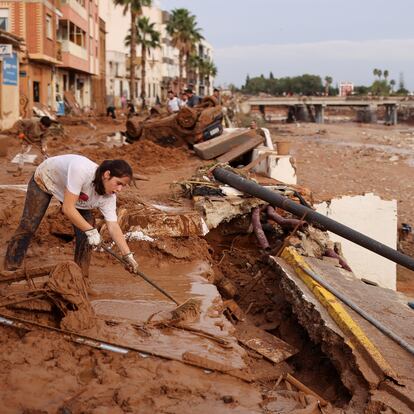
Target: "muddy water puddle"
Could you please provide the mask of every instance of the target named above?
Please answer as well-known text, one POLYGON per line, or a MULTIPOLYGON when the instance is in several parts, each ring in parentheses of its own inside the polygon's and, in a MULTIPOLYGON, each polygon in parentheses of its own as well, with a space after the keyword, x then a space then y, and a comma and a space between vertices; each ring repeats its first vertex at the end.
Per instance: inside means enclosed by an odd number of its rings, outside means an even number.
MULTIPOLYGON (((100 294, 93 302, 94 310, 99 314, 127 319, 136 322, 144 322, 156 311, 169 311, 175 308, 175 304, 142 279, 136 276, 121 271, 118 275, 108 276, 100 276, 98 281, 94 283, 94 289, 100 294)), ((209 264, 201 261, 187 263, 158 263, 153 266, 149 263, 141 266, 141 270, 151 279, 181 303, 192 297, 198 297, 202 302, 209 303, 218 295, 217 290, 212 290, 202 275, 210 270, 209 264)))
POLYGON ((183 359, 183 354, 191 354, 233 369, 240 369, 246 367, 243 358, 245 353, 233 336, 233 327, 223 316, 220 308, 221 300, 216 287, 208 282, 204 275, 210 271, 210 264, 204 261, 195 261, 183 263, 157 262, 153 259, 140 267, 143 272, 181 303, 191 298, 199 299, 201 303, 199 319, 183 319, 183 326, 199 332, 176 328, 168 325, 156 326, 146 323, 152 315, 151 321, 170 321, 172 311, 176 305, 147 283, 117 267, 112 267, 110 274, 107 269, 99 268, 93 271, 94 277, 92 285, 97 294, 91 301, 98 318, 112 322, 109 333, 111 340, 120 345, 138 348, 143 351, 152 352, 177 359, 183 359), (217 342, 214 337, 226 343, 224 347, 217 342), (211 335, 213 339, 207 337, 203 334, 211 335))

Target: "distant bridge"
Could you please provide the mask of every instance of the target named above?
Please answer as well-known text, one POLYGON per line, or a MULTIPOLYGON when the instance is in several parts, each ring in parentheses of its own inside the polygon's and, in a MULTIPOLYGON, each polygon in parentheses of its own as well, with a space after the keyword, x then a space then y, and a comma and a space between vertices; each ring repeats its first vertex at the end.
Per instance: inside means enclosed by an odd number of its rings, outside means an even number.
POLYGON ((365 109, 366 118, 368 123, 371 119, 376 119, 376 113, 378 106, 385 106, 385 122, 390 125, 397 125, 397 108, 401 99, 391 99, 386 98, 382 99, 358 99, 339 97, 312 97, 306 96, 304 97, 251 97, 246 102, 249 107, 249 111, 259 111, 266 119, 266 109, 271 110, 272 107, 286 107, 288 110, 288 115, 298 120, 303 120, 310 119, 317 123, 324 123, 325 117, 325 108, 329 106, 334 107, 357 107, 365 109))

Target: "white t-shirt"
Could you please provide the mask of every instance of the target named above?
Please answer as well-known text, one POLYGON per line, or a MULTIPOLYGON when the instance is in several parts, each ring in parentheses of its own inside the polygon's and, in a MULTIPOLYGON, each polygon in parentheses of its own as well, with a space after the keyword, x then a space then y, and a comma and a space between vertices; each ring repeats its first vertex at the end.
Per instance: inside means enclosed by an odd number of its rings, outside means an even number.
POLYGON ((180 108, 179 103, 179 101, 177 97, 172 97, 174 98, 169 99, 167 104, 170 111, 171 112, 178 112, 180 108))
POLYGON ((81 197, 76 204, 76 208, 88 210, 98 208, 102 213, 106 221, 117 222, 116 205, 116 194, 104 195, 97 194, 94 188, 93 182, 98 165, 84 156, 68 154, 48 158, 39 165, 36 170, 34 176, 37 183, 41 182, 48 193, 56 197, 59 201, 63 202, 65 189, 74 194, 79 195, 83 193, 81 197))

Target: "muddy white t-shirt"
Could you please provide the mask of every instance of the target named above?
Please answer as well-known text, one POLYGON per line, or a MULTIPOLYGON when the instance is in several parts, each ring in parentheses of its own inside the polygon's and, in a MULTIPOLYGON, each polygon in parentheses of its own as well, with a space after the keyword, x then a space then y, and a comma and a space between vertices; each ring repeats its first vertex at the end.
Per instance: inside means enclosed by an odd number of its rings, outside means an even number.
POLYGON ((59 201, 63 202, 65 189, 76 195, 81 195, 76 204, 76 208, 89 210, 97 207, 102 213, 106 221, 117 222, 116 205, 116 194, 104 195, 97 194, 92 183, 94 179, 96 170, 98 165, 84 156, 68 154, 59 156, 51 157, 42 162, 37 168, 35 172, 35 180, 43 190, 56 197, 59 201))

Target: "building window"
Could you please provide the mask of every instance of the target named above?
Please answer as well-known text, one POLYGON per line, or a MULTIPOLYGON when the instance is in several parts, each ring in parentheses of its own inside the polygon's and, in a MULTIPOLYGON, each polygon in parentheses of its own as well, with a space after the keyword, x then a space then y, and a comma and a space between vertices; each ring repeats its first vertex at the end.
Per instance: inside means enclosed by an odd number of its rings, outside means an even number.
POLYGON ((5 8, 0 8, 0 29, 7 31, 9 30, 9 9, 5 8))
POLYGON ((40 102, 40 83, 36 81, 33 81, 33 101, 36 102, 40 102))
POLYGON ((70 21, 69 28, 69 40, 74 43, 83 48, 87 47, 86 46, 86 41, 85 39, 86 35, 85 31, 84 31, 71 22, 70 21))
POLYGON ((53 39, 52 19, 52 16, 48 14, 46 16, 46 34, 49 39, 53 39))

